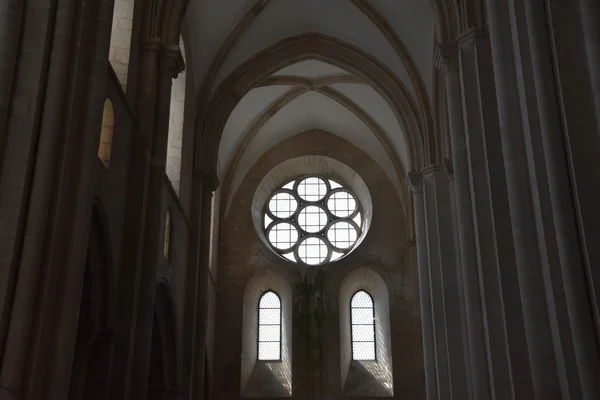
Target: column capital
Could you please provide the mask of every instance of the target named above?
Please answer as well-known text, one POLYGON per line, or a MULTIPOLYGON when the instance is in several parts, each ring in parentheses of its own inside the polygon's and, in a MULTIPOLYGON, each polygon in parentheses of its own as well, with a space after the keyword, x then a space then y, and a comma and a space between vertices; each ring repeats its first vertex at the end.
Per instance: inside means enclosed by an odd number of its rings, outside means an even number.
POLYGON ((442 162, 441 164, 443 168, 447 175, 449 181, 454 179, 454 174, 452 162, 449 158, 445 158, 442 162))
POLYGON ((407 177, 406 182, 407 185, 410 190, 414 193, 422 193, 423 191, 423 184, 422 173, 418 172, 410 172, 407 177))
POLYGON ((438 43, 436 49, 434 57, 434 62, 436 67, 445 74, 451 71, 458 71, 458 57, 457 44, 450 42, 445 43, 438 43))
POLYGON ((443 171, 446 169, 445 168, 442 162, 438 164, 432 164, 422 169, 421 172, 422 176, 428 175, 437 172, 443 171))
POLYGON ((201 181, 202 186, 208 188, 210 193, 214 192, 219 186, 219 179, 216 171, 212 171, 205 169, 202 168, 194 170, 193 174, 194 178, 194 181, 201 181))
POLYGON ((182 54, 180 50, 179 46, 171 46, 167 47, 162 47, 159 52, 160 70, 161 73, 166 73, 171 76, 172 79, 175 79, 185 68, 185 62, 182 54))
POLYGON ((487 27, 481 27, 477 26, 479 27, 474 27, 465 31, 458 36, 457 41, 459 45, 466 42, 480 38, 484 38, 488 36, 488 32, 487 27))

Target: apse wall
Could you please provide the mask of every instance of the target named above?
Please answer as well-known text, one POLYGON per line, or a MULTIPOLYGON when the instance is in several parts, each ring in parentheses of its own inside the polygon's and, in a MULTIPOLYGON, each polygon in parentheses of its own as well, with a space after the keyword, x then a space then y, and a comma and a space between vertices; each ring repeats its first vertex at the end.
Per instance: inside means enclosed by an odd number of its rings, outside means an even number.
MULTIPOLYGON (((420 322, 414 311, 418 301, 411 274, 406 221, 397 192, 383 171, 374 160, 348 142, 330 133, 312 130, 282 141, 261 157, 249 171, 233 197, 232 206, 222 220, 219 254, 217 314, 215 329, 215 398, 235 399, 256 396, 256 392, 244 394, 242 368, 242 339, 245 329, 257 329, 243 325, 245 310, 250 309, 244 303, 244 292, 254 276, 272 272, 287 280, 292 291, 292 399, 321 398, 343 398, 344 385, 352 387, 352 376, 362 377, 342 366, 343 350, 340 344, 340 307, 350 307, 349 303, 340 305, 340 292, 347 276, 360 267, 370 269, 385 282, 389 300, 389 320, 391 356, 393 368, 393 394, 388 394, 386 398, 425 399, 420 322), (272 252, 260 239, 254 225, 251 211, 253 199, 260 182, 273 168, 289 159, 308 155, 326 156, 342 163, 357 172, 367 185, 372 199, 373 213, 369 231, 361 244, 347 257, 325 266, 313 267, 288 262, 272 252)), ((262 399, 270 397, 268 393, 260 393, 262 399)), ((221 190, 227 190, 226 183, 222 183, 221 190)), ((362 399, 372 398, 367 395, 361 395, 362 399)))

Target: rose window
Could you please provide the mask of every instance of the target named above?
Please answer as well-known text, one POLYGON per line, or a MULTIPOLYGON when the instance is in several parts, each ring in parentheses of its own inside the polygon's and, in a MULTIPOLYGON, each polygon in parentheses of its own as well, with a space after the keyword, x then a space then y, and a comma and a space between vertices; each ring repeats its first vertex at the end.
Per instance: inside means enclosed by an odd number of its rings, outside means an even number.
POLYGON ((363 223, 361 207, 355 195, 336 181, 316 176, 310 176, 291 181, 276 190, 267 201, 264 212, 264 227, 267 240, 275 252, 288 260, 309 265, 318 265, 338 260, 353 250, 362 232, 363 223))

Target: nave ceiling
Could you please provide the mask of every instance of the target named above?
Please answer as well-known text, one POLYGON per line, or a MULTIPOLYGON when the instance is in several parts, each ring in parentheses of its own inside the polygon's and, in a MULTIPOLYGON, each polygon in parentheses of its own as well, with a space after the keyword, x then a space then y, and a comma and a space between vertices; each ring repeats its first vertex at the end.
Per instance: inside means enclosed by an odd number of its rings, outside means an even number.
POLYGON ((216 171, 229 203, 248 170, 263 154, 282 140, 311 129, 319 129, 333 133, 362 149, 379 163, 403 198, 405 173, 421 166, 424 155, 433 144, 427 142, 433 125, 432 112, 436 90, 434 61, 436 26, 435 1, 417 0, 235 0, 221 1, 191 0, 186 16, 193 57, 193 70, 202 118, 221 119, 221 123, 208 124, 202 128, 216 137, 216 171), (250 70, 256 71, 256 76, 248 77, 250 70))

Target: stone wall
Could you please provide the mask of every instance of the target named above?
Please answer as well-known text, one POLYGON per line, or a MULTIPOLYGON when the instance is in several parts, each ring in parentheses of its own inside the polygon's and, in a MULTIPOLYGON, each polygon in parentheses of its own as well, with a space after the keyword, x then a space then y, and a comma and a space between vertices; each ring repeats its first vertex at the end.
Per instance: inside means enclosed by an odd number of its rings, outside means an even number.
POLYGON ((134 10, 134 0, 115 0, 114 7, 112 29, 110 45, 109 60, 124 90, 126 89, 131 46, 132 29, 134 10))
MULTIPOLYGON (((179 193, 180 182, 181 178, 182 146, 183 137, 184 115, 186 92, 186 72, 184 69, 173 82, 171 93, 170 116, 166 168, 166 173, 174 188, 176 193, 179 193)), ((180 47, 183 55, 185 52, 182 40, 180 40, 180 47)))
POLYGON ((98 152, 98 156, 106 168, 108 169, 110 165, 111 152, 114 128, 114 112, 112 103, 110 99, 106 99, 104 106, 102 123, 100 141, 98 152))
POLYGON ((243 294, 250 279, 261 271, 273 270, 287 279, 292 289, 292 379, 293 399, 306 399, 312 395, 325 398, 338 398, 342 396, 342 377, 339 316, 339 291, 345 277, 356 268, 367 267, 376 271, 386 283, 389 294, 391 348, 394 370, 394 398, 421 399, 425 397, 422 364, 420 323, 414 317, 413 279, 411 273, 406 223, 397 194, 387 177, 377 164, 363 152, 337 136, 321 131, 308 131, 279 143, 262 157, 250 170, 233 198, 233 205, 223 220, 219 257, 218 304, 215 353, 220 355, 216 359, 215 398, 241 399, 241 386, 233 383, 241 381, 242 323, 244 313, 243 294), (310 154, 326 156, 342 162, 357 172, 368 186, 373 202, 373 218, 370 229, 363 242, 348 256, 332 264, 315 268, 289 263, 273 253, 260 239, 254 227, 251 210, 254 194, 263 177, 277 165, 289 159, 310 154))

